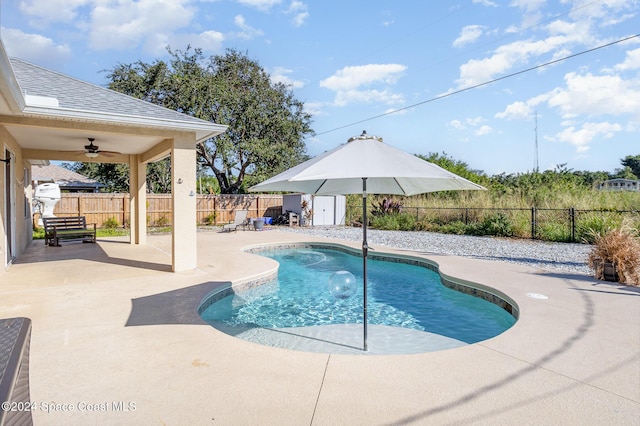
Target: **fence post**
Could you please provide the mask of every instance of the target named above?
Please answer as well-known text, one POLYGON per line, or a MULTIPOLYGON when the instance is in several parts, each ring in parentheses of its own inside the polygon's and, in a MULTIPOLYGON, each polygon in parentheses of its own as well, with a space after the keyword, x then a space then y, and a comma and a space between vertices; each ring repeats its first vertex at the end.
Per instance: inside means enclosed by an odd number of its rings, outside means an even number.
POLYGON ((536 210, 535 206, 531 208, 531 237, 534 241, 536 238, 536 229, 537 225, 536 220, 536 210))
POLYGON ((570 223, 571 229, 571 242, 576 242, 576 237, 575 232, 576 234, 575 221, 575 207, 571 207, 569 210, 570 223))

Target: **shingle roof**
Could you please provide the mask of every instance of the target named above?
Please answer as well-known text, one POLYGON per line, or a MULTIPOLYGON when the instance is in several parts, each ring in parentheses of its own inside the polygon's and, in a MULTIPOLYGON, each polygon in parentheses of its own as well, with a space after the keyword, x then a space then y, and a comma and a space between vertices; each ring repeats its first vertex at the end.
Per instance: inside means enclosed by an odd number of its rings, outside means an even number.
POLYGON ((90 187, 95 188, 104 187, 105 185, 95 180, 67 169, 54 165, 47 165, 45 166, 32 166, 32 180, 40 182, 45 181, 52 181, 58 184, 62 187, 68 186, 75 187, 90 187))
POLYGON ((201 125, 206 124, 211 125, 215 124, 191 116, 138 99, 131 97, 127 95, 70 77, 16 58, 9 58, 15 75, 23 95, 40 96, 58 99, 60 109, 95 112, 94 113, 122 115, 139 117, 154 120, 166 120, 188 124, 201 125))

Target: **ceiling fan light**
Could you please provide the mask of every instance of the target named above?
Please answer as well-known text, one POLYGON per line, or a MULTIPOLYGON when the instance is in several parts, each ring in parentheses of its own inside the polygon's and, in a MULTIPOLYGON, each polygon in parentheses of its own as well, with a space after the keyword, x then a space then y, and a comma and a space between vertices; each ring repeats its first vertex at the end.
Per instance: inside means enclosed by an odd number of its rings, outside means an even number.
POLYGON ((86 151, 85 156, 89 158, 94 158, 98 157, 99 153, 95 152, 87 152, 86 151))

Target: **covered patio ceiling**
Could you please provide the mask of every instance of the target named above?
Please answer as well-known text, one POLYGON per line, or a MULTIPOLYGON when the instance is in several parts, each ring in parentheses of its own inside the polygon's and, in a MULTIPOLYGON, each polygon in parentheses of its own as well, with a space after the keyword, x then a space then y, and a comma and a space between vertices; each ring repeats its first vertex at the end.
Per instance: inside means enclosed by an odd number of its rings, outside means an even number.
POLYGON ((24 150, 23 153, 26 159, 94 162, 129 162, 129 155, 146 153, 163 141, 167 137, 158 134, 157 130, 148 134, 130 134, 131 129, 120 129, 121 133, 114 133, 110 131, 100 131, 88 128, 66 128, 36 127, 20 125, 9 125, 5 124, 5 128, 24 150), (95 139, 93 143, 98 146, 100 151, 107 151, 120 154, 100 155, 95 158, 86 157, 84 146, 89 144, 88 138, 95 139))

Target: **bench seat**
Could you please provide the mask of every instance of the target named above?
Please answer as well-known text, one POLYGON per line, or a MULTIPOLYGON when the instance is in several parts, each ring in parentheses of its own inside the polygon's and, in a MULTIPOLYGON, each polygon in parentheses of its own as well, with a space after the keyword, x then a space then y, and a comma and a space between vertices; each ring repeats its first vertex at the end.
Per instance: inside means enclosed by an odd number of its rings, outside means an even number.
POLYGON ((45 230, 45 245, 54 246, 60 246, 60 242, 64 240, 81 240, 85 242, 95 243, 96 239, 96 224, 91 224, 91 226, 87 226, 85 216, 73 216, 71 217, 55 217, 43 218, 43 222, 45 230))

